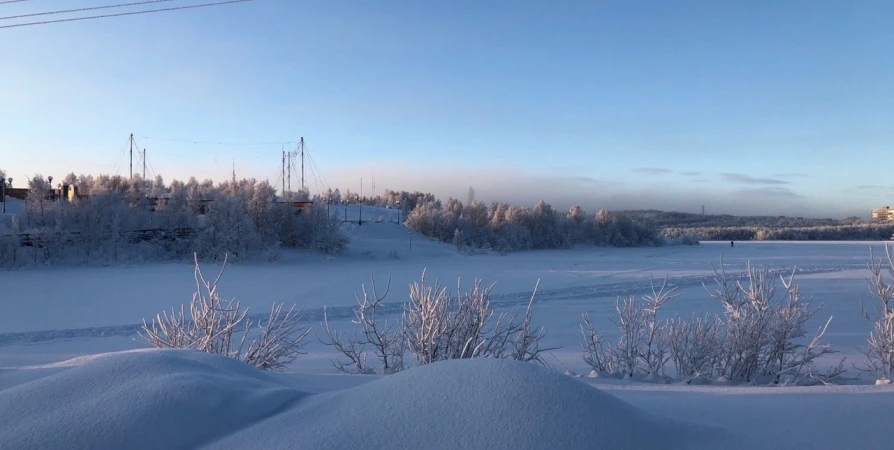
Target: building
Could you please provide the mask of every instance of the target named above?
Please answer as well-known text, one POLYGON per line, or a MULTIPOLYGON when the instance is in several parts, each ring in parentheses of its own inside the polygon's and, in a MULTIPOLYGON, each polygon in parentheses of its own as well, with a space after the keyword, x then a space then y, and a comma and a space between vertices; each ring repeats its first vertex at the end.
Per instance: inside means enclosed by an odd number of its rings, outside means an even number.
POLYGON ((871 217, 872 221, 894 221, 894 209, 892 209, 888 206, 882 207, 884 208, 873 209, 871 213, 871 217))

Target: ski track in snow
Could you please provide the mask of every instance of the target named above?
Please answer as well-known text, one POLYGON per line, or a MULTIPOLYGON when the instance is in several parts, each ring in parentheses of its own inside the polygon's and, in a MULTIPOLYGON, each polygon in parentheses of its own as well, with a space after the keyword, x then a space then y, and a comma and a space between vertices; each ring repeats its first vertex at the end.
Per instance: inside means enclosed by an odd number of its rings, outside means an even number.
MULTIPOLYGON (((136 335, 142 328, 142 323, 132 324, 70 329, 47 330, 9 333, 0 333, 0 347, 14 345, 38 343, 63 339, 88 338, 136 335)), ((644 281, 590 285, 548 290, 538 289, 534 303, 552 302, 565 300, 614 297, 625 295, 643 294, 651 291, 652 285, 648 279, 644 281)), ((530 299, 532 291, 504 294, 491 294, 491 305, 498 309, 510 309, 514 307, 524 307, 530 299)), ((709 283, 714 279, 713 275, 682 276, 668 279, 668 287, 684 287, 709 283)), ((326 307, 326 313, 330 321, 346 320, 354 317, 353 306, 326 307)), ((405 302, 387 302, 380 305, 378 312, 383 318, 399 315, 402 311, 405 302)), ((323 308, 310 308, 302 310, 302 321, 316 323, 323 319, 323 308)), ((839 272, 844 268, 799 268, 795 272, 799 275, 839 272)), ((270 313, 249 314, 250 321, 264 321, 270 313)), ((791 274, 792 268, 770 270, 771 274, 777 276, 791 274)), ((745 277, 745 272, 734 272, 727 275, 741 279, 745 277)), ((655 282, 659 283, 663 280, 656 277, 655 282)))

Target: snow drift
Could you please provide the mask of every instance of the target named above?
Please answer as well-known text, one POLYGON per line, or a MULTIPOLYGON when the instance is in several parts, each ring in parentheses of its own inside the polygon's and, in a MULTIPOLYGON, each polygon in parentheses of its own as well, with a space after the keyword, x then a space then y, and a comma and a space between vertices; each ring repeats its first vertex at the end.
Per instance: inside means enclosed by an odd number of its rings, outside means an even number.
POLYGON ((557 448, 570 449, 711 448, 733 437, 721 431, 660 420, 590 386, 535 365, 492 359, 446 361, 412 369, 349 389, 313 395, 301 388, 302 380, 289 375, 264 373, 231 358, 183 350, 141 350, 85 357, 53 365, 0 371, 0 449, 66 448, 71 449, 121 448, 136 449, 244 448, 278 449, 371 448, 415 448, 438 449, 469 448, 557 448))
POLYGON ((716 448, 717 443, 731 437, 719 431, 660 420, 588 385, 533 364, 504 360, 479 358, 443 361, 415 368, 350 389, 310 397, 290 410, 216 443, 218 448, 295 448, 318 449, 364 448, 437 449, 481 448, 494 449, 547 448, 575 449, 716 448))
POLYGON ((197 448, 226 433, 270 416, 305 396, 303 392, 288 387, 266 373, 230 358, 198 352, 175 350, 157 351, 151 350, 114 353, 81 358, 49 366, 19 369, 0 374, 0 424, 0 449, 179 449, 197 448), (24 383, 12 386, 4 380, 15 376, 24 383))

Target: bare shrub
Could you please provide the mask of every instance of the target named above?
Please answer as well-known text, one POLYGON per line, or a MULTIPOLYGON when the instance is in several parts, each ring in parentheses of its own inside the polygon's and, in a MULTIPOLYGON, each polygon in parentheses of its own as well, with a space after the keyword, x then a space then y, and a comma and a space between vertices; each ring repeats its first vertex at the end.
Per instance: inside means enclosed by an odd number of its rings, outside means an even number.
POLYGON ((634 376, 637 372, 640 353, 640 342, 644 335, 644 316, 642 308, 638 306, 634 296, 628 296, 622 302, 619 297, 616 302, 617 319, 611 319, 620 331, 620 337, 615 347, 611 349, 610 353, 616 364, 621 375, 628 378, 634 376))
POLYGON ((216 278, 210 282, 204 278, 198 262, 198 256, 194 254, 196 290, 190 303, 188 316, 183 305, 179 310, 158 314, 151 323, 143 320, 142 330, 139 334, 141 340, 157 348, 188 348, 238 359, 260 369, 276 371, 283 369, 301 354, 305 338, 311 330, 300 322, 300 310, 296 311, 294 306, 283 315, 283 304, 274 304, 266 321, 253 321, 248 318, 248 309, 242 309, 239 302, 235 300, 223 301, 218 293, 217 286, 226 268, 227 258, 216 278))
MULTIPOLYGON (((515 336, 513 347, 512 359, 525 362, 534 361, 546 366, 545 362, 542 358, 542 353, 555 348, 540 349, 540 343, 547 333, 547 329, 542 326, 536 329, 532 329, 533 304, 539 285, 540 280, 538 279, 527 306, 525 312, 524 318, 520 324, 509 331, 509 334, 515 336)), ((515 324, 514 320, 510 320, 510 324, 515 324)))
POLYGON ((545 364, 541 354, 553 348, 541 348, 540 343, 547 333, 545 328, 533 329, 531 325, 533 302, 536 295, 536 286, 522 320, 517 321, 519 310, 509 313, 495 314, 490 304, 490 293, 493 285, 483 287, 481 280, 476 280, 470 290, 464 292, 458 280, 457 297, 451 297, 447 289, 438 283, 426 285, 424 270, 421 281, 410 285, 410 301, 404 306, 403 327, 408 349, 416 358, 418 364, 427 364, 443 360, 483 357, 508 358, 545 364))
POLYGON ((485 287, 480 280, 476 280, 471 289, 464 291, 459 283, 456 297, 452 297, 446 288, 437 283, 433 285, 426 284, 424 270, 421 281, 410 284, 410 299, 403 305, 403 314, 399 318, 388 320, 381 317, 381 306, 390 289, 390 277, 384 294, 378 295, 375 280, 371 276, 371 292, 362 286, 362 296, 355 295, 357 301, 352 322, 360 327, 351 333, 332 329, 326 309, 321 327, 323 335, 318 337, 321 343, 332 347, 348 359, 332 361, 338 372, 370 374, 376 372, 369 359, 377 360, 384 375, 405 369, 404 357, 407 352, 415 356, 417 364, 421 365, 449 359, 464 359, 481 357, 504 358, 547 365, 543 355, 554 348, 541 348, 541 342, 548 332, 544 327, 534 328, 533 323, 533 307, 539 280, 522 316, 519 309, 509 313, 495 314, 490 302, 490 292, 493 285, 485 287))
POLYGON ((877 383, 890 383, 894 376, 894 258, 886 243, 885 248, 885 258, 875 259, 870 247, 870 262, 868 266, 871 273, 869 284, 870 292, 879 302, 874 312, 869 312, 861 304, 861 311, 864 318, 873 322, 873 328, 867 341, 867 345, 863 350, 867 365, 863 370, 873 373, 877 378, 877 383), (888 277, 884 276, 887 271, 888 277))
POLYGON ((688 383, 697 378, 712 376, 721 343, 719 333, 720 325, 718 317, 704 316, 695 316, 687 320, 675 317, 668 322, 668 336, 670 357, 674 364, 676 373, 678 378, 688 383))
POLYGON ((583 313, 583 323, 578 327, 583 338, 581 342, 581 346, 583 350, 583 360, 597 374, 615 374, 618 370, 615 359, 611 353, 605 347, 604 334, 596 329, 588 313, 583 313))
MULTIPOLYGON (((831 316, 808 343, 800 343, 807 335, 806 324, 820 309, 812 307, 811 300, 802 300, 798 286, 793 283, 795 270, 787 277, 780 277, 786 294, 782 300, 776 300, 776 283, 767 266, 759 269, 752 266, 749 261, 746 266, 745 284, 732 278, 726 273, 721 259, 720 269, 715 269, 715 287, 713 291, 705 287, 712 297, 723 302, 724 314, 721 318, 721 346, 716 368, 718 375, 730 380, 757 383, 812 384, 818 376, 815 369, 815 363, 818 358, 835 352, 830 345, 821 342, 830 322, 831 316)), ((829 379, 837 378, 844 372, 827 374, 829 379)))
POLYGON ((348 358, 348 362, 332 361, 338 372, 369 374, 375 371, 369 364, 366 349, 371 347, 375 356, 382 366, 382 373, 387 374, 398 372, 404 369, 403 358, 406 347, 405 340, 398 320, 381 319, 378 315, 379 307, 389 292, 391 280, 390 275, 384 293, 380 296, 377 292, 375 280, 371 275, 371 293, 362 285, 362 298, 356 294, 357 305, 354 309, 354 318, 352 322, 360 326, 359 334, 356 328, 352 335, 339 331, 333 331, 329 323, 328 316, 324 307, 324 319, 320 326, 326 338, 317 338, 325 345, 331 346, 348 358))
POLYGON ((711 296, 723 303, 724 313, 719 316, 693 317, 687 320, 676 318, 666 321, 658 319, 658 311, 667 301, 677 296, 674 289, 667 288, 667 279, 659 288, 652 282, 652 293, 638 302, 632 295, 616 302, 617 318, 612 320, 621 334, 615 345, 606 345, 602 334, 596 330, 587 314, 580 328, 583 338, 584 360, 595 372, 620 375, 626 378, 639 377, 655 380, 667 379, 664 368, 673 360, 677 379, 689 382, 696 378, 722 378, 736 382, 806 385, 841 381, 844 374, 843 361, 824 372, 817 370, 816 363, 819 358, 836 352, 822 340, 832 319, 830 317, 809 340, 806 324, 819 310, 802 298, 798 286, 793 283, 795 270, 787 277, 780 277, 785 294, 781 300, 776 298, 776 280, 767 267, 758 269, 747 263, 744 283, 726 273, 721 259, 720 269, 715 268, 714 290, 705 288, 711 296))
POLYGON ((667 279, 657 288, 652 279, 652 292, 639 301, 633 295, 616 299, 617 318, 610 319, 620 332, 618 341, 606 349, 603 334, 596 330, 588 314, 584 314, 580 331, 583 337, 582 346, 584 353, 583 359, 596 373, 609 374, 617 374, 627 378, 638 376, 645 376, 655 378, 664 376, 664 368, 670 357, 668 336, 665 321, 658 320, 658 310, 669 300, 677 296, 675 288, 668 288, 667 279))

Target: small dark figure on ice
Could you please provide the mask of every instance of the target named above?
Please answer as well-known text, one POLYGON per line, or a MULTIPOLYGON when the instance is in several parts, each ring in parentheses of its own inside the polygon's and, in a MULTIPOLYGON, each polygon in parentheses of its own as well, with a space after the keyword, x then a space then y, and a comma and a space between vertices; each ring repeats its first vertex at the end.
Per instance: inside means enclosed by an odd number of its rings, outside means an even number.
POLYGON ((730 243, 731 248, 732 247, 734 247, 734 243, 732 240, 730 243))

